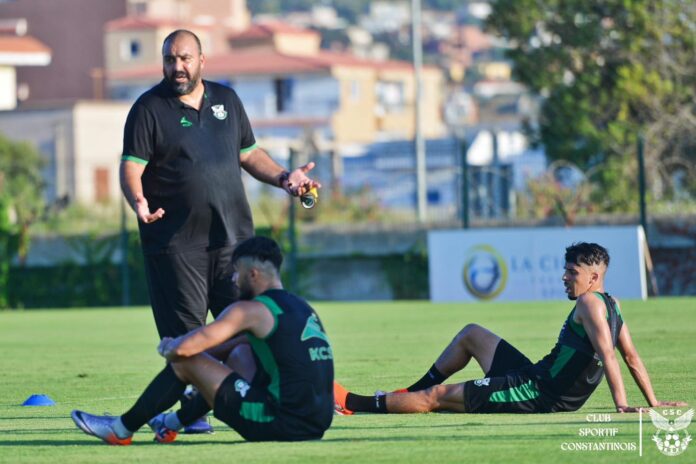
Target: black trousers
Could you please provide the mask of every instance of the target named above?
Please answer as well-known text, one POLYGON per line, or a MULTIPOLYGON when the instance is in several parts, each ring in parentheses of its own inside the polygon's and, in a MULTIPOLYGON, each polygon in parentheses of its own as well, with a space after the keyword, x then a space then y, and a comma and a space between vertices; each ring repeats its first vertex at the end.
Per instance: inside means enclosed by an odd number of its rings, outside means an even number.
POLYGON ((213 250, 196 250, 174 253, 145 255, 145 266, 152 309, 158 332, 160 337, 177 337, 205 324, 209 309, 215 318, 226 307, 238 299, 236 286, 231 281, 233 270, 231 266, 233 247, 225 247, 213 250))

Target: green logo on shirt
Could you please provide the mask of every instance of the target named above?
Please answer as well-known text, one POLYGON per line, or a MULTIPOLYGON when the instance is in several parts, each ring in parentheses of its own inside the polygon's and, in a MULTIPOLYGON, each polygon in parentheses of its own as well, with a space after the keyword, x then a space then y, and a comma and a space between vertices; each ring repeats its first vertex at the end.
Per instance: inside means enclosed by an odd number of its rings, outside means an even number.
POLYGON ((306 325, 301 335, 301 341, 305 341, 312 338, 318 338, 325 341, 325 342, 329 343, 328 337, 326 335, 319 324, 316 314, 312 314, 307 320, 306 325))
POLYGON ((190 127, 194 124, 188 120, 187 119, 186 117, 182 117, 180 121, 181 126, 184 127, 190 127))

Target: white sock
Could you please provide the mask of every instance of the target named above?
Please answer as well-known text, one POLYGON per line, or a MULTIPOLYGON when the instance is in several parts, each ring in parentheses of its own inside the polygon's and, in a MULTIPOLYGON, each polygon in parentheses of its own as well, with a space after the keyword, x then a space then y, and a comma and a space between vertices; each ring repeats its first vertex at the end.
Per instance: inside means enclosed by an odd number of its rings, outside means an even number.
POLYGON ((127 429, 121 420, 121 417, 118 417, 111 425, 111 427, 119 439, 124 439, 133 435, 133 432, 127 429))
POLYGON ((168 428, 177 431, 184 427, 180 421, 176 413, 177 412, 166 413, 164 419, 164 425, 168 428))

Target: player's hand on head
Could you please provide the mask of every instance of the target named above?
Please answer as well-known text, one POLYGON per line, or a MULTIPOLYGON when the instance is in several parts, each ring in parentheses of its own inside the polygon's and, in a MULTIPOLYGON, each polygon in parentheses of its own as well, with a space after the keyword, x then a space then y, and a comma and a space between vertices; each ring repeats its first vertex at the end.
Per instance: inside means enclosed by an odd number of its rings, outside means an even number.
POLYGON ((321 189, 321 184, 307 176, 307 173, 315 167, 315 162, 311 162, 299 167, 291 172, 288 178, 287 189, 290 194, 296 196, 301 196, 313 188, 321 189))

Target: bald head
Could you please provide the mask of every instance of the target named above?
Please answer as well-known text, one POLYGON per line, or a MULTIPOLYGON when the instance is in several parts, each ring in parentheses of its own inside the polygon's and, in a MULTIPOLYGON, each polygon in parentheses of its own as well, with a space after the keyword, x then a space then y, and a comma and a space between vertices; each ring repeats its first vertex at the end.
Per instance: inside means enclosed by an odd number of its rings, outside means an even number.
POLYGON ((197 35, 190 31, 185 29, 178 29, 171 33, 164 39, 162 49, 162 54, 165 55, 168 51, 171 44, 176 39, 182 36, 186 36, 194 40, 198 50, 198 54, 202 54, 202 48, 200 40, 197 35))

